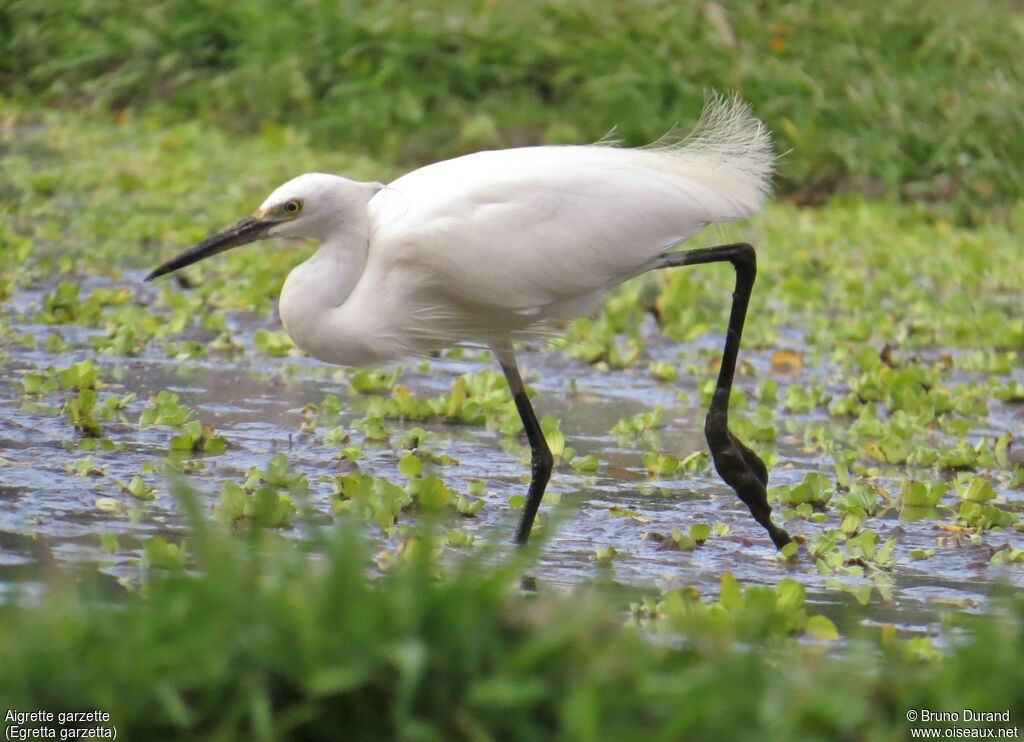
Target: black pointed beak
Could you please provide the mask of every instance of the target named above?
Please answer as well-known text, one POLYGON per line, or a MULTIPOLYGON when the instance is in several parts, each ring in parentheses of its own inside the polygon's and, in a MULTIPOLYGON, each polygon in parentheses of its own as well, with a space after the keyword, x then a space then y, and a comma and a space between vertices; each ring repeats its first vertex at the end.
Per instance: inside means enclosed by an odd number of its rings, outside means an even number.
POLYGON ((268 236, 269 230, 276 222, 270 219, 263 219, 251 216, 243 219, 234 225, 209 237, 200 243, 190 248, 159 266, 146 276, 145 281, 149 281, 230 249, 253 242, 268 236))

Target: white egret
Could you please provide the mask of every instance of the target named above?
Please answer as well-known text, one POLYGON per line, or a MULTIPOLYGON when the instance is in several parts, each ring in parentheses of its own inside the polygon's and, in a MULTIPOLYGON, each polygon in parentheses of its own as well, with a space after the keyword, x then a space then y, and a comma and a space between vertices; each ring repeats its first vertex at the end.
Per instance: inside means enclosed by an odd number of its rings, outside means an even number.
POLYGON ((526 542, 551 472, 553 460, 520 376, 512 341, 553 323, 598 310, 608 289, 650 270, 724 261, 734 265, 736 281, 721 367, 704 429, 716 469, 780 549, 791 537, 772 522, 766 495, 767 466, 728 430, 728 405, 746 312, 756 272, 755 248, 745 243, 683 251, 673 249, 707 225, 747 217, 759 211, 769 188, 774 159, 769 131, 738 98, 711 97, 694 132, 685 140, 632 150, 605 143, 581 146, 543 146, 480 152, 429 165, 402 176, 387 186, 318 173, 303 174, 277 188, 253 214, 156 268, 147 281, 226 250, 265 238, 311 238, 321 243, 314 255, 289 273, 278 302, 282 323, 294 342, 307 353, 329 363, 361 366, 423 353, 464 341, 490 346, 507 379, 532 450, 532 477, 515 540, 526 542))

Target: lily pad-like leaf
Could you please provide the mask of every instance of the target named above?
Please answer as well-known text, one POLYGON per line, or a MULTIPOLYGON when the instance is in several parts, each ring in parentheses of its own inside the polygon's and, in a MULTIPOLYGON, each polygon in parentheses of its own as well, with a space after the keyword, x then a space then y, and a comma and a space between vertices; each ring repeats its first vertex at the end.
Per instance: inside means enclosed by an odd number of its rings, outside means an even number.
POLYGON ((148 567, 158 569, 181 569, 184 565, 188 549, 184 543, 180 545, 170 543, 160 536, 156 536, 143 543, 144 554, 143 558, 144 564, 148 567))
POLYGON ((827 617, 819 614, 808 617, 804 632, 809 636, 820 640, 831 641, 837 641, 840 637, 839 632, 833 621, 827 617))

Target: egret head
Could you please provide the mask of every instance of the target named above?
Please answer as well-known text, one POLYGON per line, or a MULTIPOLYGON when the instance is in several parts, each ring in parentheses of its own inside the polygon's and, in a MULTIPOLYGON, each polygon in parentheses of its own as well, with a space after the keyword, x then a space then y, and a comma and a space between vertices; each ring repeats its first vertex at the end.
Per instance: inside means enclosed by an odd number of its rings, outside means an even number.
POLYGON ((367 201, 383 186, 379 183, 366 183, 354 181, 338 176, 320 173, 308 173, 292 179, 275 190, 254 213, 226 229, 214 234, 153 270, 144 280, 149 281, 235 247, 272 237, 325 239, 344 225, 347 219, 365 218, 367 201))

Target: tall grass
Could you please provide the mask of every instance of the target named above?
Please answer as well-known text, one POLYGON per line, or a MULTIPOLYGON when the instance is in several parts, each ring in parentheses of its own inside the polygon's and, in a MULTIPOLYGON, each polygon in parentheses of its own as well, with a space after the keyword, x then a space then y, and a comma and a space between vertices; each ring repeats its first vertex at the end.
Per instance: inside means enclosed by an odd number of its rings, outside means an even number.
POLYGON ((204 522, 191 496, 183 497, 193 525, 189 547, 197 571, 151 571, 141 588, 116 597, 96 592, 94 579, 50 588, 35 606, 6 601, 0 608, 0 700, 15 710, 105 711, 122 739, 635 739, 896 739, 905 736, 907 710, 1010 710, 1018 722, 1024 689, 1024 603, 1018 595, 1002 617, 969 620, 970 633, 941 661, 883 633, 836 649, 798 643, 764 627, 764 600, 751 600, 735 615, 694 611, 671 642, 654 642, 623 624, 626 613, 615 594, 600 590, 525 595, 517 589, 524 559, 437 561, 428 539, 411 538, 403 558, 379 575, 355 531, 346 528, 316 536, 304 547, 259 530, 241 539, 204 522))
POLYGON ((480 147, 595 140, 617 125, 619 135, 630 145, 653 140, 676 122, 693 122, 707 87, 740 89, 772 127, 784 152, 779 184, 811 202, 844 185, 911 198, 995 201, 1019 198, 1024 191, 1024 137, 1016 135, 1024 115, 1024 73, 1018 61, 1024 19, 1010 0, 992 0, 981 13, 973 1, 864 0, 856 3, 786 2, 568 1, 522 2, 474 0, 364 3, 345 0, 220 2, 103 0, 63 3, 10 0, 0 7, 0 83, 8 95, 61 104, 86 104, 113 111, 159 109, 166 118, 205 117, 235 129, 251 130, 282 124, 302 129, 320 141, 411 165, 480 147))

